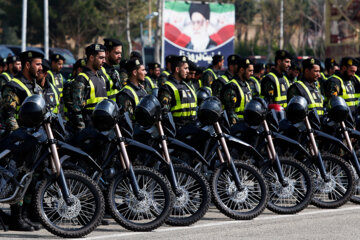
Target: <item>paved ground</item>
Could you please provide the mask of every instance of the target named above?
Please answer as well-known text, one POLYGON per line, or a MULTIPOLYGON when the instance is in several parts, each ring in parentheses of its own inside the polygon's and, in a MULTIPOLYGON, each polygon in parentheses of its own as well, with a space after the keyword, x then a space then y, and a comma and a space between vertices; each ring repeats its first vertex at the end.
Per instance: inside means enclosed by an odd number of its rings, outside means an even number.
MULTIPOLYGON (((93 232, 84 239, 144 239, 152 239, 156 240, 165 239, 192 239, 202 239, 206 240, 217 239, 287 239, 356 239, 360 239, 360 229, 358 224, 360 217, 360 206, 354 205, 350 203, 340 208, 331 210, 321 209, 311 206, 297 215, 277 215, 267 210, 256 219, 249 221, 234 221, 221 214, 215 207, 211 207, 203 219, 197 223, 189 227, 175 227, 163 226, 153 232, 147 233, 130 232, 117 225, 115 221, 111 221, 110 226, 100 226, 93 232)), ((10 232, 0 232, 0 239, 52 239, 57 238, 45 230, 35 232, 27 233, 8 231, 10 232)))

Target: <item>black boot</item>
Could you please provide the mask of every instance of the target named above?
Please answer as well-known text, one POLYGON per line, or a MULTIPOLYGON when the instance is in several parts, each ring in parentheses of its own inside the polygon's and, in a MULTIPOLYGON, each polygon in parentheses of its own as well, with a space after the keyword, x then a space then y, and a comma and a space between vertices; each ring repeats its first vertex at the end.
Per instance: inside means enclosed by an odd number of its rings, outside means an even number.
POLYGON ((12 204, 11 207, 11 220, 9 225, 9 229, 11 230, 18 231, 34 231, 34 227, 24 221, 22 214, 22 206, 20 206, 17 204, 12 204))
POLYGON ((10 216, 7 214, 1 209, 0 210, 0 230, 8 231, 8 227, 9 223, 8 223, 10 216))
POLYGON ((42 226, 37 220, 34 215, 36 215, 32 212, 34 211, 32 207, 31 209, 31 204, 28 204, 24 203, 23 208, 23 217, 24 221, 33 227, 36 231, 41 229, 42 227, 42 226))

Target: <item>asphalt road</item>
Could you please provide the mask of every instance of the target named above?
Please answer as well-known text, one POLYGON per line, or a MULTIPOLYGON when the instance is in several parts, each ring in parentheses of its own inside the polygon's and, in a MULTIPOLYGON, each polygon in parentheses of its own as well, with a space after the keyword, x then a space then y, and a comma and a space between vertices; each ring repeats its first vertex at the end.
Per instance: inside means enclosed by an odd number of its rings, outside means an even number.
MULTIPOLYGON (((131 232, 124 229, 112 220, 108 226, 100 226, 93 232, 83 239, 141 239, 145 240, 152 239, 156 240, 167 239, 178 240, 191 239, 191 240, 200 239, 208 240, 215 239, 282 239, 286 240, 293 239, 360 239, 360 233, 359 223, 360 216, 360 206, 348 203, 348 204, 338 209, 321 209, 311 206, 297 215, 277 215, 267 210, 254 220, 248 221, 234 221, 221 214, 215 207, 211 207, 203 219, 190 227, 177 227, 163 226, 152 232, 131 232)), ((6 232, 0 232, 0 239, 52 239, 57 238, 45 230, 27 233, 10 231, 6 232)))

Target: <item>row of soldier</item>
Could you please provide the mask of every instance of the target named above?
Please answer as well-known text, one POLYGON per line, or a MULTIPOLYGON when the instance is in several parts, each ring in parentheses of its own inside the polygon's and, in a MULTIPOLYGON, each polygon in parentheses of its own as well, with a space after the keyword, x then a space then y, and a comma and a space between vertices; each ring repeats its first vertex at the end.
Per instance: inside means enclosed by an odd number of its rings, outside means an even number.
MULTIPOLYGON (((196 119, 196 109, 202 98, 212 95, 220 98, 232 124, 242 121, 244 108, 253 96, 263 97, 268 103, 276 103, 286 108, 287 103, 293 96, 300 95, 306 98, 310 108, 315 108, 320 116, 324 114, 325 101, 334 95, 343 97, 354 114, 356 114, 360 89, 360 78, 356 75, 358 63, 354 58, 343 58, 337 71, 335 61, 330 61, 330 66, 327 70, 328 77, 321 72, 321 63, 316 59, 310 58, 303 61, 301 74, 298 78, 299 69, 291 67, 292 56, 284 50, 276 51, 274 67, 263 74, 264 68, 248 59, 233 55, 227 57, 228 67, 223 74, 219 76, 224 64, 224 56, 215 54, 211 65, 203 71, 199 68, 185 56, 166 56, 166 69, 161 73, 159 64, 153 63, 148 66, 149 74, 147 74, 140 54, 134 52, 128 61, 121 61, 122 49, 122 43, 115 39, 104 39, 104 44, 93 44, 85 48, 86 58, 78 60, 73 67, 72 79, 65 82, 60 72, 65 60, 60 54, 51 55, 50 61, 44 60, 41 53, 33 51, 22 52, 19 56, 10 57, 7 64, 8 69, 0 75, 1 95, 0 115, 1 123, 8 132, 18 129, 17 115, 19 108, 26 97, 35 94, 42 94, 51 110, 56 113, 62 113, 67 120, 67 128, 75 132, 79 131, 91 125, 91 113, 97 103, 107 98, 116 101, 123 111, 127 111, 134 120, 134 109, 141 99, 148 94, 153 94, 157 96, 163 108, 171 112, 177 127, 180 128, 196 119)), ((30 203, 25 200, 23 203, 11 205, 13 220, 12 226, 14 230, 32 230, 39 227, 23 215, 24 211, 30 203)))

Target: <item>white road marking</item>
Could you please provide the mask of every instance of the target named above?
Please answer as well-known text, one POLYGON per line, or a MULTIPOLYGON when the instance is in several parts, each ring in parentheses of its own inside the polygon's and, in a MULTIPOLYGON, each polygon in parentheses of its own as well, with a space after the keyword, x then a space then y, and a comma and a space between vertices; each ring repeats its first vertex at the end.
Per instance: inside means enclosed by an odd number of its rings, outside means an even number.
MULTIPOLYGON (((234 224, 241 224, 248 223, 252 221, 260 221, 287 218, 292 218, 302 216, 321 214, 334 213, 343 212, 347 211, 360 210, 360 206, 355 206, 353 207, 349 207, 337 209, 324 209, 315 211, 307 212, 301 212, 297 214, 291 215, 278 215, 261 217, 261 216, 249 221, 235 221, 235 220, 210 223, 200 224, 191 226, 183 227, 175 227, 163 228, 152 231, 153 233, 160 232, 166 232, 186 230, 190 230, 194 229, 225 225, 234 224)), ((81 240, 90 240, 103 239, 119 237, 132 236, 144 234, 151 234, 151 232, 130 232, 126 233, 121 233, 117 234, 105 235, 91 237, 81 238, 81 240)))

